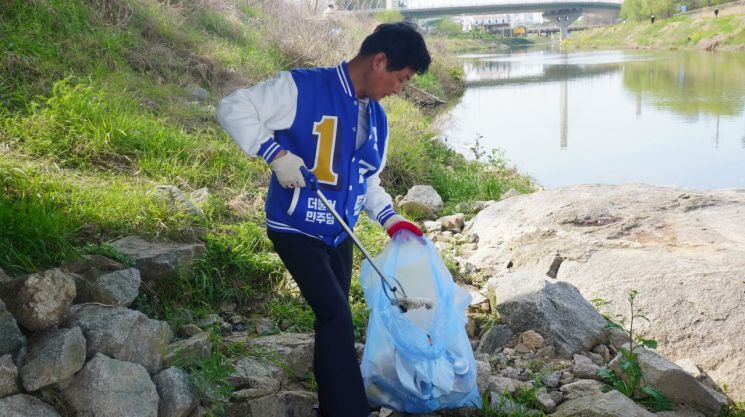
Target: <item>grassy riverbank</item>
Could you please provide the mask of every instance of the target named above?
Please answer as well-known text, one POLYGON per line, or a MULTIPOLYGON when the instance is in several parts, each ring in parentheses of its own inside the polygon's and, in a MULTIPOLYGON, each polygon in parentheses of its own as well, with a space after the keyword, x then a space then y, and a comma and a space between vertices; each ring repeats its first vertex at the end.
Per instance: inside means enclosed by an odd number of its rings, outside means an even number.
MULTIPOLYGON (((215 122, 215 103, 230 90, 266 79, 278 71, 296 66, 332 65, 353 55, 361 40, 377 23, 354 18, 310 19, 282 2, 249 2, 229 0, 205 2, 160 2, 153 0, 9 0, 0 11, 0 184, 0 267, 13 276, 50 268, 84 253, 114 254, 106 242, 130 233, 161 241, 193 241, 196 235, 207 244, 207 255, 195 265, 192 276, 151 293, 142 292, 134 306, 174 325, 220 311, 222 302, 237 303, 239 313, 272 318, 280 329, 312 330, 312 312, 292 288, 264 233, 263 200, 270 172, 262 161, 245 157, 215 122), (197 218, 182 212, 155 196, 157 185, 172 184, 187 193, 207 186, 211 196, 201 207, 206 216, 197 218)), ((530 181, 499 161, 472 163, 433 140, 432 120, 440 110, 424 110, 402 96, 385 99, 391 127, 391 149, 383 182, 393 196, 416 184, 432 184, 444 198, 448 215, 458 203, 497 198, 511 187, 525 193, 533 189, 530 181)), ((463 91, 462 72, 448 54, 447 41, 431 41, 434 60, 431 73, 413 80, 415 85, 450 101, 463 91)), ((207 402, 226 396, 224 382, 232 349, 218 344, 210 359, 190 369, 207 402)), ((388 238, 380 227, 363 218, 358 228, 364 242, 375 252, 388 238)), ((359 286, 352 290, 357 329, 364 332, 366 315, 359 286)))
POLYGON ((571 49, 681 49, 720 50, 745 50, 745 14, 741 13, 723 14, 716 18, 712 14, 696 14, 676 16, 668 19, 658 19, 653 25, 648 21, 623 23, 608 27, 572 33, 571 37, 562 42, 562 46, 571 49))

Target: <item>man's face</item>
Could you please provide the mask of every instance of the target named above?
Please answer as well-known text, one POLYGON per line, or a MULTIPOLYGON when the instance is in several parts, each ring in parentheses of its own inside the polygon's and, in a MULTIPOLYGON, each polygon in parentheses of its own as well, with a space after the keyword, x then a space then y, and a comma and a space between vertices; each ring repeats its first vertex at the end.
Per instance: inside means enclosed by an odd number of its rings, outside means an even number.
POLYGON ((414 71, 408 67, 394 71, 387 70, 388 61, 383 52, 375 55, 371 63, 372 69, 368 76, 367 89, 367 96, 377 101, 391 94, 399 94, 403 88, 405 83, 414 75, 414 71))

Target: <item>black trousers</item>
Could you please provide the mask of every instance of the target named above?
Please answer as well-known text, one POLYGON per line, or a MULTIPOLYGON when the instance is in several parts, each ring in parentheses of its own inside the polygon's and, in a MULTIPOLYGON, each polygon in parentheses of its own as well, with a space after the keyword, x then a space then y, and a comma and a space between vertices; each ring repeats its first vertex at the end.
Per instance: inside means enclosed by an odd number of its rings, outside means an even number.
POLYGON ((318 394, 321 412, 324 417, 369 417, 369 409, 361 373, 354 346, 354 329, 348 300, 352 269, 352 242, 349 238, 336 247, 331 247, 316 239, 304 235, 280 233, 269 230, 267 233, 282 261, 291 274, 316 316, 315 327, 314 372, 318 387, 318 394))

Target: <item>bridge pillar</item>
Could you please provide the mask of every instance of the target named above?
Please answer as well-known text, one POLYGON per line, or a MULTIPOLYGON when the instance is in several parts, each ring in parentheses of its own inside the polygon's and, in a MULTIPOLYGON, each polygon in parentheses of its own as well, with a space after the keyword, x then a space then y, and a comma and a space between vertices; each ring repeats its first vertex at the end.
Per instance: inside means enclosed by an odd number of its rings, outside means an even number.
POLYGON ((583 13, 582 9, 571 9, 569 10, 563 10, 547 11, 542 14, 543 18, 558 24, 560 28, 560 39, 565 39, 569 34, 568 28, 570 24, 577 20, 583 13))

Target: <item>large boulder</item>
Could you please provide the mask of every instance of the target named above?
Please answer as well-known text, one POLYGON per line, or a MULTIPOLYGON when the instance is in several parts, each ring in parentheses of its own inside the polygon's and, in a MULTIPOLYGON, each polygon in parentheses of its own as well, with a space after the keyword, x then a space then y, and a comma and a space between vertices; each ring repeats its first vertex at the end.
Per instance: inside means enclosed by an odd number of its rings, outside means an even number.
POLYGON ((421 215, 428 218, 434 218, 443 209, 443 201, 441 197, 434 188, 428 185, 417 185, 409 189, 406 195, 397 202, 398 207, 405 212, 414 213, 421 215))
POLYGON ((197 407, 197 401, 186 373, 178 368, 170 367, 157 374, 153 379, 160 399, 158 417, 186 417, 197 407))
POLYGON ((492 354, 497 353, 510 342, 514 335, 509 326, 501 324, 493 326, 486 331, 481 337, 477 350, 477 352, 492 354))
MULTIPOLYGON (((672 403, 687 405, 699 411, 708 417, 713 417, 718 415, 722 407, 727 406, 728 398, 724 395, 699 382, 682 368, 650 350, 638 347, 635 351, 642 373, 642 377, 645 383, 659 389, 672 403)), ((621 353, 608 365, 616 374, 623 377, 623 373, 620 367, 621 353)))
POLYGON ((86 341, 79 326, 68 329, 62 329, 58 331, 46 333, 38 339, 31 342, 29 354, 25 356, 24 363, 20 369, 20 377, 25 390, 31 392, 52 384, 63 381, 71 377, 82 368, 86 357, 86 341))
POLYGON ((225 338, 225 342, 244 342, 249 348, 260 349, 278 354, 287 370, 291 376, 302 379, 306 378, 312 370, 314 342, 314 335, 311 333, 281 333, 274 335, 254 338, 241 335, 237 336, 233 336, 225 338))
POLYGON ((251 357, 239 358, 234 367, 234 371, 228 379, 229 383, 238 389, 249 389, 254 390, 250 393, 246 393, 254 396, 259 396, 274 393, 279 391, 281 387, 289 381, 289 377, 282 368, 268 361, 260 361, 251 357))
POLYGON ((150 319, 140 312, 123 307, 109 306, 94 304, 81 304, 73 306, 65 326, 70 327, 80 326, 86 338, 88 357, 92 357, 99 352, 109 355, 113 358, 137 363, 145 367, 149 373, 154 374, 160 371, 164 352, 171 337, 171 331, 169 326, 166 322, 150 319))
POLYGON ((655 417, 655 415, 617 391, 613 390, 605 393, 597 393, 590 395, 582 396, 563 402, 550 417, 571 417, 575 416, 588 417, 655 417))
POLYGON ((159 400, 158 393, 145 368, 139 365, 129 362, 116 360, 99 353, 91 360, 83 368, 72 380, 68 386, 60 391, 66 403, 72 407, 78 416, 101 417, 158 417, 158 406, 159 400))
POLYGON ((163 280, 177 276, 179 272, 186 272, 196 258, 201 257, 206 251, 206 246, 202 244, 174 244, 149 242, 137 236, 128 236, 115 241, 110 244, 129 257, 135 262, 135 266, 140 272, 142 280, 147 282, 163 280))
POLYGON ((0 417, 60 417, 59 413, 51 406, 32 396, 24 394, 19 394, 0 399, 0 417))
POLYGON ((211 332, 200 332, 187 339, 179 340, 168 345, 163 361, 164 366, 185 366, 192 365, 204 358, 209 357, 212 353, 212 343, 210 339, 211 332))
POLYGON ((582 296, 574 286, 565 282, 556 282, 541 276, 536 277, 534 273, 525 273, 515 272, 489 281, 489 289, 496 299, 496 307, 503 322, 516 332, 533 330, 553 340, 558 355, 568 357, 583 350, 589 350, 596 345, 605 341, 607 337, 604 329, 606 321, 582 296))
POLYGON ((565 385, 561 386, 560 390, 565 400, 570 400, 586 396, 594 396, 602 393, 604 384, 598 381, 592 380, 579 380, 565 385))
POLYGON ((0 355, 17 353, 20 349, 26 345, 26 340, 20 330, 14 317, 7 309, 2 299, 0 299, 0 333, 3 337, 0 337, 0 355))
POLYGON ((745 304, 742 278, 745 274, 745 190, 728 190, 704 192, 639 184, 620 185, 585 185, 556 189, 518 196, 488 206, 474 218, 464 232, 476 233, 479 238, 477 250, 467 260, 491 271, 493 275, 505 275, 512 271, 533 273, 535 278, 547 275, 576 286, 586 299, 603 298, 612 302, 607 307, 607 314, 628 317, 627 293, 632 289, 638 290, 637 306, 646 312, 651 323, 639 323, 640 334, 658 340, 660 353, 669 359, 691 358, 715 380, 730 385, 733 398, 745 401, 745 315, 741 314, 745 304))
POLYGON ((26 277, 3 282, 0 286, 0 296, 7 304, 8 309, 22 326, 31 331, 38 332, 59 324, 67 314, 76 294, 75 280, 68 274, 58 268, 32 274, 26 277))
POLYGON ((77 296, 74 301, 77 303, 96 302, 104 304, 124 306, 129 306, 139 294, 139 290, 141 279, 139 270, 132 268, 126 268, 112 271, 94 273, 91 269, 84 276, 79 276, 76 281, 77 287, 77 296))

